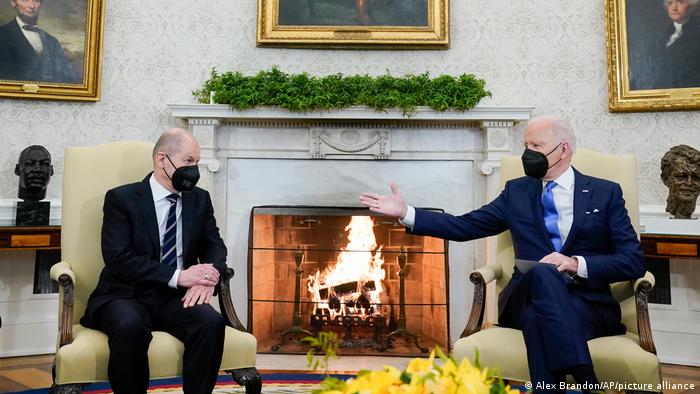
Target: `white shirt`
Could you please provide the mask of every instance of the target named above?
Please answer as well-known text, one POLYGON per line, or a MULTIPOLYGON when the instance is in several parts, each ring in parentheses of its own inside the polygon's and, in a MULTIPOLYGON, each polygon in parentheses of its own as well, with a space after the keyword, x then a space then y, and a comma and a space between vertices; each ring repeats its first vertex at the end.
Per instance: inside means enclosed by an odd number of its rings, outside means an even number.
POLYGON ((674 25, 675 30, 671 35, 668 40, 666 44, 666 48, 672 45, 682 34, 682 29, 683 25, 674 21, 673 23, 674 25))
MULTIPOLYGON (((562 245, 565 243, 571 228, 573 220, 574 183, 575 179, 573 170, 571 166, 556 179, 554 181, 558 184, 552 190, 555 205, 557 209, 558 217, 557 225, 559 229, 562 240, 562 245)), ((404 218, 399 220, 401 224, 412 229, 415 224, 415 208, 408 204, 406 214, 404 218)), ((587 268, 585 259, 581 256, 571 256, 577 259, 578 263, 577 275, 587 279, 587 268)), ((543 181, 543 186, 549 181, 543 181)))
POLYGON ((24 22, 18 17, 16 17, 16 21, 20 27, 20 29, 25 37, 34 49, 37 55, 43 53, 43 44, 39 33, 35 31, 27 30, 21 27, 29 24, 24 22))
MULTIPOLYGON (((160 245, 162 245, 167 223, 167 218, 171 203, 166 197, 172 193, 162 185, 151 175, 149 182, 151 188, 154 204, 158 226, 160 245)), ((176 239, 177 268, 168 284, 172 288, 177 288, 177 281, 181 270, 183 266, 182 228, 181 214, 182 212, 182 198, 177 200, 176 211, 177 230, 176 239)), ((179 194, 181 198, 181 193, 177 193, 179 194)))

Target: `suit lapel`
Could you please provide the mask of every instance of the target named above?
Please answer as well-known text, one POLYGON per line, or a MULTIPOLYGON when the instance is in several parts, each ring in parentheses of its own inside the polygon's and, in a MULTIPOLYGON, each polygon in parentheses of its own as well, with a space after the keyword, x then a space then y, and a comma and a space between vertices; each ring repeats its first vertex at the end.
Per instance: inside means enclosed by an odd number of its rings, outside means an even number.
MULTIPOLYGON (((36 53, 33 47, 24 35, 21 28, 15 19, 13 25, 12 32, 14 36, 14 41, 18 44, 15 46, 19 52, 20 51, 22 58, 27 59, 36 56, 36 53)), ((43 44, 43 38, 42 41, 43 44)))
POLYGON ((160 255, 160 239, 157 220, 153 198, 153 195, 149 183, 150 173, 142 182, 137 190, 137 204, 146 224, 148 234, 149 234, 156 257, 160 255))
POLYGON ((193 220, 194 210, 194 196, 192 192, 181 193, 182 199, 182 234, 183 256, 183 264, 186 264, 186 258, 189 246, 189 242, 191 237, 191 229, 193 220))
POLYGON ((591 197, 594 192, 589 178, 574 169, 574 174, 575 178, 574 187, 573 216, 572 226, 568 235, 565 243, 562 248, 562 254, 572 242, 586 217, 586 213, 591 197))

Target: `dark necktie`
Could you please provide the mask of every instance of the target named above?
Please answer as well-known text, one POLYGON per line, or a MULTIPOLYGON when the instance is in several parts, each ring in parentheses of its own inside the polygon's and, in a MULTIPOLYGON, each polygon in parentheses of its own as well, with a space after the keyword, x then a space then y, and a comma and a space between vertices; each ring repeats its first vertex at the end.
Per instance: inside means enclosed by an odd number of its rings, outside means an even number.
POLYGON ((30 25, 26 24, 22 26, 22 29, 35 32, 39 32, 41 30, 35 25, 30 25))
POLYGON ((166 223, 166 227, 163 239, 161 251, 161 262, 174 268, 177 268, 177 225, 176 212, 177 202, 179 198, 179 195, 174 193, 166 197, 170 204, 166 223))
POLYGON ((552 190, 557 184, 553 181, 549 181, 546 185, 543 191, 541 198, 545 226, 556 252, 559 252, 562 247, 562 241, 558 226, 558 213, 554 202, 554 198, 552 190))

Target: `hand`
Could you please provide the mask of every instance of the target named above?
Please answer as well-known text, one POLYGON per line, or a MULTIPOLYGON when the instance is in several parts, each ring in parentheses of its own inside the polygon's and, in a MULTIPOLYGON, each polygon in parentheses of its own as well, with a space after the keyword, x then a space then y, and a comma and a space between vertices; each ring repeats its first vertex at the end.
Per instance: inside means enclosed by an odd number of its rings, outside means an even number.
POLYGON ((373 193, 369 193, 365 192, 360 195, 360 201, 372 211, 384 214, 392 217, 396 217, 402 219, 406 216, 407 206, 400 192, 396 183, 392 181, 390 185, 392 193, 391 195, 381 195, 373 193))
POLYGON ((548 255, 543 257, 539 262, 551 264, 556 266, 558 271, 561 272, 565 271, 575 273, 578 271, 578 260, 574 258, 566 256, 557 252, 553 252, 548 255))
POLYGON ((178 287, 189 288, 197 285, 215 287, 219 280, 219 272, 212 264, 200 263, 180 271, 177 282, 178 287))
POLYGON ((189 288, 184 296, 181 300, 183 303, 183 307, 186 308, 192 307, 196 305, 209 304, 212 298, 214 290, 214 287, 210 286, 200 285, 196 285, 189 288))

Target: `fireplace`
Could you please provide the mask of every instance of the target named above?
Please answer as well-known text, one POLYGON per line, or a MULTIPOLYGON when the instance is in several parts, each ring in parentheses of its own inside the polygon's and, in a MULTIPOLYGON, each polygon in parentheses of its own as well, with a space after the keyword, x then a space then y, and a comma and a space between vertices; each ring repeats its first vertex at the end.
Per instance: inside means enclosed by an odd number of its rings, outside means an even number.
POLYGON ((248 323, 258 342, 258 353, 306 353, 309 347, 298 340, 306 336, 314 336, 321 331, 334 331, 340 339, 341 354, 378 354, 411 356, 423 354, 436 345, 449 348, 447 242, 436 238, 408 235, 397 220, 374 214, 362 208, 307 207, 290 206, 262 206, 252 208, 248 256, 249 290, 248 323))
MULTIPOLYGON (((253 206, 270 205, 359 206, 358 194, 365 191, 387 192, 389 182, 397 181, 407 202, 415 206, 434 206, 455 214, 466 212, 492 200, 500 190, 498 182, 500 157, 512 154, 522 131, 521 121, 528 120, 533 108, 500 106, 485 103, 469 111, 434 111, 428 108, 417 108, 416 113, 407 116, 400 110, 377 111, 361 107, 325 111, 296 113, 277 108, 258 108, 234 111, 228 105, 206 104, 169 104, 172 115, 195 135, 201 144, 200 186, 210 191, 218 223, 229 252, 227 265, 237 272, 231 281, 232 297, 236 310, 244 325, 251 326, 253 318, 249 312, 251 293, 248 259, 250 217, 253 206)), ((495 243, 487 239, 463 243, 451 242, 449 248, 449 338, 454 341, 465 328, 474 289, 468 279, 470 271, 492 260, 496 254, 495 243)), ((495 299, 487 298, 486 314, 491 320, 495 319, 495 299)), ((385 261, 396 261, 397 254, 382 254, 385 261)), ((288 261, 293 262, 293 251, 289 251, 288 261)))

